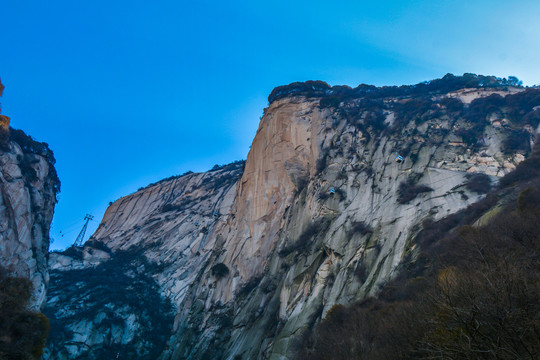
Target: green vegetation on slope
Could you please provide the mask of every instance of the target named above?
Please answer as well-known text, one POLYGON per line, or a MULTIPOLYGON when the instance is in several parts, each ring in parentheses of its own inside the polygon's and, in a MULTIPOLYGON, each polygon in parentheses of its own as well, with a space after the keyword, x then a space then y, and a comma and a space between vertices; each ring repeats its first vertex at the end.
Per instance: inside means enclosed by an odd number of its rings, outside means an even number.
POLYGON ((540 149, 536 148, 531 156, 514 171, 501 180, 499 188, 490 193, 485 199, 463 211, 437 222, 427 222, 415 241, 421 250, 414 256, 409 255, 401 267, 397 278, 385 285, 377 299, 372 298, 349 306, 335 306, 312 334, 307 333, 298 345, 298 359, 367 359, 371 360, 414 359, 540 359, 540 165, 540 149), (479 227, 470 226, 479 218, 496 207, 501 205, 503 210, 492 216, 489 224, 479 227))
MULTIPOLYGON (((527 155, 530 151, 531 133, 540 123, 540 88, 523 88, 522 91, 503 97, 497 93, 475 99, 469 104, 465 104, 458 98, 444 97, 448 92, 468 88, 484 88, 504 91, 519 82, 473 74, 465 74, 459 77, 449 74, 442 78, 410 86, 377 87, 369 85, 361 85, 354 89, 341 86, 331 87, 322 81, 311 81, 278 87, 270 95, 269 102, 290 96, 303 96, 314 99, 319 99, 319 108, 333 108, 338 114, 360 129, 366 143, 383 135, 400 133, 410 140, 400 151, 402 156, 418 157, 416 152, 409 153, 413 145, 412 138, 419 133, 417 129, 404 130, 412 120, 418 127, 431 119, 450 120, 454 125, 453 131, 469 149, 478 150, 485 146, 484 132, 487 125, 496 120, 507 130, 508 134, 502 145, 503 152, 510 155, 519 152, 527 155), (389 113, 394 115, 392 121, 385 121, 389 113)), ((317 168, 319 172, 326 165, 323 157, 317 168)), ((446 134, 448 129, 439 129, 440 135, 446 134)))
POLYGON ((55 196, 60 192, 61 184, 55 168, 54 166, 56 162, 54 154, 47 143, 34 140, 31 136, 26 134, 24 131, 9 127, 9 140, 17 143, 21 148, 23 150, 24 156, 21 160, 20 166, 23 174, 30 183, 34 181, 37 177, 35 170, 32 168, 31 164, 36 161, 35 156, 32 155, 38 155, 44 157, 49 164, 49 176, 52 180, 52 185, 55 196))
POLYGON ((504 88, 510 86, 521 86, 523 82, 512 76, 508 78, 498 78, 494 76, 486 76, 469 73, 466 73, 461 76, 456 76, 452 74, 447 74, 442 78, 423 82, 415 85, 387 86, 377 87, 373 85, 362 84, 354 88, 347 86, 331 86, 323 81, 316 81, 296 82, 274 88, 268 98, 269 103, 290 96, 323 97, 330 97, 332 98, 323 102, 325 107, 340 105, 337 101, 346 98, 363 98, 378 99, 386 97, 414 96, 423 95, 429 93, 445 93, 467 88, 504 88))
MULTIPOLYGON (((51 321, 51 330, 52 357, 70 356, 70 347, 77 345, 84 349, 76 358, 83 360, 114 359, 118 356, 123 359, 156 359, 165 346, 172 327, 172 307, 169 300, 164 299, 161 295, 158 285, 150 275, 160 270, 143 256, 131 251, 120 251, 111 255, 111 259, 95 267, 65 271, 51 271, 50 287, 48 296, 55 300, 44 309, 51 321), (89 348, 74 331, 79 323, 94 326, 94 333, 107 339, 89 348), (62 308, 54 304, 71 304, 62 308), (132 319, 126 314, 136 314, 132 319)), ((72 255, 79 250, 71 248, 72 255)))

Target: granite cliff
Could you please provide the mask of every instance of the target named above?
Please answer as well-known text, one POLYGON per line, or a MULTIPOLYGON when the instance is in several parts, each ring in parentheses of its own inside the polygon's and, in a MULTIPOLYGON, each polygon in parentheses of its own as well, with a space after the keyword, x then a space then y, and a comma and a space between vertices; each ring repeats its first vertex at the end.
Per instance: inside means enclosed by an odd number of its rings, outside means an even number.
MULTIPOLYGON (((60 189, 60 184, 54 167, 55 161, 53 153, 46 143, 37 142, 20 130, 10 128, 10 119, 6 116, 0 115, 0 253, 0 265, 8 270, 10 276, 27 278, 31 280, 33 288, 30 304, 32 308, 37 309, 44 305, 49 277, 47 264, 49 247, 49 231, 56 202, 56 197, 60 189)), ((0 96, 4 87, 0 83, 0 96)))
POLYGON ((296 83, 273 90, 246 161, 215 168, 205 173, 192 173, 160 181, 112 203, 96 232, 84 247, 51 254, 51 289, 46 309, 54 330, 45 358, 64 359, 138 358, 150 359, 291 359, 296 341, 320 321, 335 304, 349 304, 378 293, 382 284, 392 279, 402 259, 414 253, 416 237, 426 220, 437 221, 483 198, 500 177, 511 171, 529 155, 540 119, 539 89, 527 89, 492 78, 465 74, 407 87, 331 87, 322 82, 296 83))

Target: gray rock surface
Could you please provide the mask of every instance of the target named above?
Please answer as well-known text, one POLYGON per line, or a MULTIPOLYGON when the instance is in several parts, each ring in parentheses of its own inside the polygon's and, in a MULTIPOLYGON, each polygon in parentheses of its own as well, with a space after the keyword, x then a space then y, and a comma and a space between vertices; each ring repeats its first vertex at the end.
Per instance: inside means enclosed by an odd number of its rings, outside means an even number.
POLYGON ((33 285, 33 292, 30 303, 33 308, 38 309, 44 304, 49 277, 47 264, 49 245, 49 231, 54 211, 59 184, 51 159, 54 159, 45 147, 27 137, 24 144, 19 144, 21 137, 16 140, 7 140, 0 150, 0 265, 10 271, 11 276, 17 276, 29 278, 33 285))
MULTIPOLYGON (((118 329, 99 327, 104 315, 82 316, 88 306, 75 285, 71 297, 49 299, 48 310, 53 320, 73 319, 64 325, 73 335, 60 336, 49 345, 48 359, 92 358, 92 348, 100 347, 102 356, 123 356, 139 350, 141 358, 151 358, 149 354, 159 353, 158 359, 291 359, 295 340, 314 327, 335 304, 347 304, 377 293, 381 284, 391 279, 398 264, 414 250, 414 237, 426 219, 438 219, 455 212, 480 199, 483 195, 469 190, 470 174, 486 174, 493 184, 524 158, 526 151, 503 153, 502 145, 512 129, 507 120, 495 114, 482 130, 476 146, 468 146, 460 131, 471 127, 467 119, 444 112, 429 112, 426 120, 404 119, 390 107, 384 113, 385 130, 370 124, 370 112, 359 100, 351 100, 337 109, 319 107, 319 100, 296 96, 273 101, 265 111, 245 164, 233 164, 214 171, 165 180, 118 200, 110 206, 90 243, 75 256, 68 254, 51 254, 51 269, 61 285, 68 277, 90 292, 83 277, 77 278, 77 271, 96 272, 123 252, 133 252, 146 263, 128 270, 151 279, 156 284, 151 293, 170 301, 173 318, 166 342, 160 342, 158 351, 130 341, 140 333, 142 310, 114 303, 113 293, 104 293, 110 308, 120 319, 118 329), (393 159, 402 153, 404 160, 401 164, 393 159)), ((436 100, 446 97, 460 98, 468 105, 473 99, 492 95, 493 89, 471 89, 440 96, 436 100)), ((386 104, 404 103, 406 98, 386 98, 386 104)), ((503 95, 518 91, 511 89, 497 92, 503 95)))

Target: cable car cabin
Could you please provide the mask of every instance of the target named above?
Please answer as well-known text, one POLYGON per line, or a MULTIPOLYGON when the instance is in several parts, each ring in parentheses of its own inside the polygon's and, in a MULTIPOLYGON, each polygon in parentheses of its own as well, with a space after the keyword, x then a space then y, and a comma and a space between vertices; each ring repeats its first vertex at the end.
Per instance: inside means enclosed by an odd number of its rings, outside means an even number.
POLYGON ((402 156, 398 155, 397 155, 394 160, 395 160, 396 163, 402 163, 404 160, 402 156))
POLYGON ((200 225, 198 224, 200 223, 196 222, 193 224, 197 227, 200 225))
POLYGON ((220 214, 216 211, 214 211, 213 214, 214 217, 218 217, 219 215, 220 214))

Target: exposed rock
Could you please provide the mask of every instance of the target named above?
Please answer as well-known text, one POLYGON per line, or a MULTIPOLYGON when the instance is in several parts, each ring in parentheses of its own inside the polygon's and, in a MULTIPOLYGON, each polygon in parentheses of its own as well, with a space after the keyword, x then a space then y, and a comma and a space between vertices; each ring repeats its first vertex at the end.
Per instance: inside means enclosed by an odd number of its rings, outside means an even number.
MULTIPOLYGON (((49 230, 53 215, 60 184, 54 168, 54 156, 45 143, 40 143, 35 141, 20 130, 9 129, 9 117, 0 115, 0 251, 0 265, 8 269, 12 275, 30 279, 33 285, 33 292, 30 303, 33 308, 38 308, 44 304, 49 276, 47 266, 49 243, 49 230)), ((0 95, 3 88, 0 84, 0 95)))
POLYGON ((106 261, 94 267, 65 270, 51 270, 51 281, 57 284, 48 293, 48 306, 44 311, 51 321, 50 344, 45 356, 57 359, 69 358, 90 359, 115 359, 118 354, 122 352, 122 358, 157 359, 170 336, 173 319, 171 303, 162 297, 157 284, 149 274, 157 270, 141 255, 128 251, 121 251, 109 255, 106 261), (52 306, 56 310, 50 313, 52 306))
MULTIPOLYGON (((167 346, 159 345, 160 359, 287 359, 292 357, 295 339, 311 329, 335 304, 347 304, 377 293, 381 284, 392 278, 395 270, 413 244, 411 240, 426 219, 440 219, 480 199, 483 195, 467 190, 468 173, 488 174, 494 183, 523 159, 526 154, 505 154, 500 147, 512 129, 487 122, 489 113, 483 113, 484 119, 473 120, 444 108, 439 101, 450 96, 470 101, 494 94, 494 89, 476 88, 426 98, 388 97, 372 100, 359 97, 330 102, 333 107, 320 107, 320 97, 337 89, 315 82, 308 86, 276 88, 271 96, 273 101, 265 111, 245 164, 235 164, 202 174, 191 174, 161 182, 120 199, 110 206, 92 240, 79 255, 51 254, 58 283, 52 285, 54 293, 59 293, 64 280, 84 270, 90 274, 114 260, 114 255, 128 250, 145 258, 144 273, 157 282, 162 296, 170 300, 175 314, 167 346), (417 187, 407 202, 400 201, 401 183, 417 187), (403 110, 412 99, 426 108, 420 112, 403 110), (219 264, 229 269, 217 277, 215 267, 219 264), (403 156, 404 162, 394 161, 398 153, 403 156), (311 86, 316 95, 306 96, 311 86)), ((123 358, 134 351, 155 351, 131 342, 142 330, 138 324, 128 331, 130 319, 140 318, 145 309, 127 308, 103 292, 123 324, 122 331, 104 330, 97 325, 105 315, 84 316, 87 307, 96 307, 73 287, 70 297, 53 297, 48 304, 48 311, 56 321, 73 320, 66 325, 66 334, 51 344, 49 359, 92 358, 88 347, 103 349, 102 356, 123 358), (85 329, 83 335, 69 335, 77 329, 85 329), (104 331, 111 335, 105 340, 97 335, 104 331)), ((519 92, 523 89, 496 90, 502 96, 519 92)), ((90 296, 91 292, 82 276, 79 280, 90 296)))
POLYGON ((463 89, 453 92, 448 93, 448 97, 459 98, 464 104, 469 104, 476 99, 488 96, 495 94, 505 96, 509 94, 513 94, 517 93, 521 91, 521 89, 517 87, 512 87, 504 89, 483 89, 469 88, 463 89))

